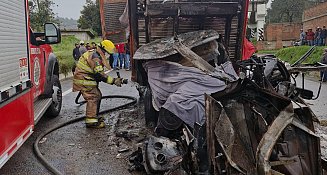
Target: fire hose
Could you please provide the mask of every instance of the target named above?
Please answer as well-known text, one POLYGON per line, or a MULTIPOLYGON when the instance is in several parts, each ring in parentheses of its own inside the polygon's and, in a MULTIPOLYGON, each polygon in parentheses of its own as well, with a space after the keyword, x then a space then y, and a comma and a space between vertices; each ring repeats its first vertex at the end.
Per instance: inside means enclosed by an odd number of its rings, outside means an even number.
MULTIPOLYGON (((39 149, 39 145, 40 140, 46 136, 54 131, 59 129, 65 126, 84 120, 86 116, 82 116, 65 122, 55 126, 41 133, 37 138, 33 145, 34 151, 35 154, 37 158, 46 169, 52 173, 56 175, 61 175, 63 174, 49 163, 42 154, 40 150, 39 149)), ((102 96, 101 99, 117 98, 120 99, 128 99, 133 101, 127 103, 110 109, 104 110, 99 112, 99 116, 100 115, 111 112, 117 110, 125 108, 136 103, 137 101, 136 97, 121 95, 110 95, 106 96, 102 96)), ((80 95, 81 97, 81 93, 80 91, 75 100, 76 105, 77 104, 82 105, 86 103, 86 101, 79 101, 80 95)), ((117 72, 117 75, 119 79, 120 77, 119 72, 117 72)), ((127 84, 127 80, 122 83, 127 84)))

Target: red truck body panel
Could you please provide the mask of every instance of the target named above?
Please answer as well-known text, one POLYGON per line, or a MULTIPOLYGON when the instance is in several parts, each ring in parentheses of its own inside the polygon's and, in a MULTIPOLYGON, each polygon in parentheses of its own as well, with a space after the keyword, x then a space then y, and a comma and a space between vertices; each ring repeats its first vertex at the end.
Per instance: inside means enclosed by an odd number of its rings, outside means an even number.
POLYGON ((30 129, 34 126, 33 103, 33 99, 31 95, 31 90, 27 90, 24 94, 19 97, 6 105, 0 108, 0 115, 1 113, 0 121, 1 125, 0 130, 0 156, 8 152, 8 156, 12 154, 14 149, 18 146, 17 143, 20 137, 24 136, 26 129, 30 129))
MULTIPOLYGON (((31 34, 28 13, 28 1, 26 0, 23 2, 18 1, 10 3, 16 3, 18 4, 14 7, 26 14, 20 14, 25 16, 24 22, 26 23, 21 25, 26 27, 26 38, 21 38, 21 40, 26 42, 22 46, 21 50, 26 55, 22 58, 14 57, 10 57, 10 59, 15 60, 17 59, 17 63, 20 74, 20 78, 21 82, 16 87, 12 85, 8 84, 8 90, 4 89, 0 89, 0 169, 9 159, 28 138, 32 134, 35 123, 34 112, 34 103, 45 91, 46 78, 49 55, 52 51, 51 46, 47 44, 41 44, 38 46, 31 44, 31 34), (24 3, 26 7, 19 7, 24 3)), ((1 37, 10 35, 9 31, 8 32, 1 33, 1 37)), ((1 18, 6 18, 10 15, 0 14, 1 18)), ((4 1, 0 2, 2 4, 7 3, 4 1)), ((8 50, 9 50, 11 46, 7 46, 8 50)), ((22 33, 23 28, 19 31, 22 33)), ((0 77, 4 77, 4 75, 0 75, 0 77)), ((16 30, 12 32, 15 34, 16 30)))

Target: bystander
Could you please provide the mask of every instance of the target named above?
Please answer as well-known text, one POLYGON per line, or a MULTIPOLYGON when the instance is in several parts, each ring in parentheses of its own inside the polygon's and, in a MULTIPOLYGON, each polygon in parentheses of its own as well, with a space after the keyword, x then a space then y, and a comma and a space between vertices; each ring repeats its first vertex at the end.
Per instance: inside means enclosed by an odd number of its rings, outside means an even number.
POLYGON ((113 58, 113 68, 114 70, 118 70, 119 68, 118 67, 118 63, 119 55, 118 50, 116 47, 114 50, 114 53, 112 54, 113 58))
POLYGON ((301 45, 305 45, 306 43, 306 34, 303 29, 301 29, 300 38, 300 43, 301 45))
POLYGON ((322 46, 325 46, 326 45, 327 31, 326 26, 323 26, 323 28, 321 32, 322 44, 322 46))
POLYGON ((119 56, 119 68, 121 69, 126 66, 126 63, 124 63, 125 61, 125 50, 124 46, 125 44, 123 43, 121 43, 117 45, 119 56))
MULTIPOLYGON (((321 71, 320 74, 320 81, 326 82, 327 80, 327 71, 321 71)), ((324 51, 323 55, 320 62, 327 65, 327 48, 325 48, 324 51)))
POLYGON ((130 46, 129 39, 128 41, 125 45, 125 53, 126 51, 125 60, 125 68, 127 71, 130 70, 130 46))
POLYGON ((73 50, 74 66, 73 64, 72 69, 72 73, 76 72, 75 71, 76 65, 76 63, 79 59, 81 55, 79 49, 80 45, 77 43, 75 43, 75 48, 73 50))
POLYGON ((315 46, 319 46, 320 45, 321 37, 321 31, 320 27, 317 27, 316 30, 314 37, 314 44, 315 46))
POLYGON ((307 35, 306 39, 307 37, 307 41, 309 46, 313 46, 314 44, 314 37, 315 35, 311 28, 309 29, 308 30, 307 35))
POLYGON ((79 50, 81 55, 83 55, 86 51, 87 53, 87 50, 84 44, 84 41, 80 41, 80 46, 79 50))

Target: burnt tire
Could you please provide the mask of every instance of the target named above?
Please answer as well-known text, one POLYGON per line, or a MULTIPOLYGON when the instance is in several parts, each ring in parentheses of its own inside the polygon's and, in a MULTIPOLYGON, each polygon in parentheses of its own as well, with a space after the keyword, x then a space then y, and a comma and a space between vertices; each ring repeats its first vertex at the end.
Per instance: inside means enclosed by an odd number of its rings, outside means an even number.
POLYGON ((52 99, 53 99, 52 103, 49 107, 46 112, 46 116, 53 117, 57 117, 59 114, 61 110, 62 104, 62 91, 61 84, 57 75, 53 75, 53 90, 52 99))
POLYGON ((156 127, 158 119, 159 112, 157 112, 154 108, 152 104, 152 92, 150 88, 151 87, 147 87, 144 98, 144 104, 145 114, 145 118, 146 126, 152 128, 156 127))

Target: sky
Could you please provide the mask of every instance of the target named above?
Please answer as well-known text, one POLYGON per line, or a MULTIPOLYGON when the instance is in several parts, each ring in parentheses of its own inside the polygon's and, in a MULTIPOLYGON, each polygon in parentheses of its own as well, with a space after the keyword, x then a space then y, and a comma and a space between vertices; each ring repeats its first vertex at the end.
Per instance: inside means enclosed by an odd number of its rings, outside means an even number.
POLYGON ((64 17, 76 19, 76 20, 79 19, 80 13, 86 1, 84 0, 54 0, 52 1, 56 4, 53 6, 53 10, 56 15, 60 17, 64 17))

